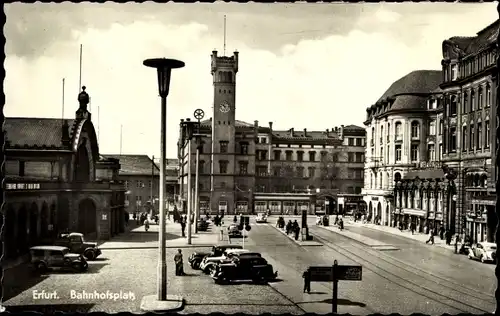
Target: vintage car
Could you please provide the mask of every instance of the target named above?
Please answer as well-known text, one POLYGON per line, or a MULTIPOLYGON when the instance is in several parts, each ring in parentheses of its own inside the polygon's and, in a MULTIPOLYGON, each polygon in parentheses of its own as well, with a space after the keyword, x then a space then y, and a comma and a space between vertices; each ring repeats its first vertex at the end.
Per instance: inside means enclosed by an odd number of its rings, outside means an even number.
POLYGON ((470 247, 468 255, 469 259, 478 259, 482 262, 484 263, 487 261, 495 262, 496 260, 496 248, 497 248, 495 243, 483 242, 479 242, 481 243, 474 244, 470 247))
POLYGON ((42 273, 47 271, 52 268, 67 269, 75 270, 81 272, 88 270, 88 264, 81 254, 71 253, 69 248, 58 246, 36 246, 30 248, 30 259, 31 263, 38 272, 42 273))
POLYGON ((234 257, 230 262, 218 264, 215 269, 210 273, 215 282, 220 284, 229 283, 232 281, 239 281, 250 280, 256 283, 266 282, 277 278, 278 272, 274 272, 273 266, 267 262, 264 258, 255 256, 244 256, 240 257, 234 257))
POLYGON ((200 268, 203 272, 207 274, 210 273, 211 269, 212 269, 214 264, 216 264, 222 260, 225 260, 232 257, 234 254, 239 253, 243 253, 250 252, 249 250, 239 248, 241 249, 226 249, 222 255, 218 256, 209 256, 204 258, 200 264, 200 268))
POLYGON ((242 245, 214 245, 211 250, 211 252, 194 252, 189 256, 188 261, 192 269, 200 269, 200 265, 202 261, 205 257, 219 257, 228 249, 242 249, 242 245))
POLYGON ((234 223, 233 223, 228 226, 228 236, 231 238, 238 237, 242 237, 242 231, 238 229, 238 224, 234 223))
POLYGON ((267 217, 265 213, 258 213, 255 219, 256 223, 267 223, 267 217))
POLYGON ((259 253, 247 251, 243 249, 239 249, 235 250, 231 250, 229 251, 224 255, 220 257, 214 257, 210 259, 212 260, 206 260, 206 261, 203 265, 203 272, 206 274, 210 274, 215 269, 217 265, 230 262, 233 258, 254 257, 261 257, 261 254, 259 253))
POLYGON ((84 235, 76 232, 70 233, 64 233, 59 235, 52 243, 53 245, 58 246, 66 247, 70 249, 70 252, 84 255, 87 260, 93 260, 97 258, 103 252, 97 247, 97 243, 93 242, 88 242, 84 240, 84 235))

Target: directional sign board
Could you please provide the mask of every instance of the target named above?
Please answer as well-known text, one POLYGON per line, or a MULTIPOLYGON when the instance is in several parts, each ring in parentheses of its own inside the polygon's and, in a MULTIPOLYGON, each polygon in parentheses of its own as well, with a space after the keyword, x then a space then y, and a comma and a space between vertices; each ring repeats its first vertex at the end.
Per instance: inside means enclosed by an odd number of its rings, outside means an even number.
POLYGON ((333 266, 311 266, 310 268, 309 266, 310 274, 310 280, 314 282, 314 281, 319 282, 331 282, 334 280, 333 277, 333 266))
POLYGON ((362 279, 362 267, 360 266, 338 265, 336 266, 335 267, 335 277, 337 280, 354 281, 361 281, 362 279))

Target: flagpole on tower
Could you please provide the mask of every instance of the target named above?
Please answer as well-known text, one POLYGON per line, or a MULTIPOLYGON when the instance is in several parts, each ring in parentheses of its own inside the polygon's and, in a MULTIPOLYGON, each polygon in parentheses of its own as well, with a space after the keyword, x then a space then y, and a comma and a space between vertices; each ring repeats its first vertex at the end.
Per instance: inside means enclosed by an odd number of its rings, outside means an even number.
POLYGON ((226 53, 226 15, 224 15, 224 57, 226 53))

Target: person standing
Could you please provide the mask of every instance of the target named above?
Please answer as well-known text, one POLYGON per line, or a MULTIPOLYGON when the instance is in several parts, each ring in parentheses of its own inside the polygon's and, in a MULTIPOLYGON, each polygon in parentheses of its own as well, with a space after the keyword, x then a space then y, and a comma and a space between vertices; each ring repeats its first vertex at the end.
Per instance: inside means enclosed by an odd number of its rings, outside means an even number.
POLYGON ((175 275, 178 276, 182 276, 186 275, 183 270, 183 259, 182 250, 180 249, 178 249, 178 253, 174 256, 175 268, 175 275))
POLYGON ((427 239, 426 244, 431 243, 433 246, 434 244, 434 235, 435 235, 433 230, 431 230, 429 234, 430 236, 428 240, 427 239))
POLYGON ((304 279, 304 286, 303 290, 304 294, 306 291, 309 295, 310 293, 310 285, 311 281, 310 278, 310 274, 311 274, 309 269, 305 270, 307 271, 304 271, 302 276, 304 279))
POLYGON ((180 221, 182 236, 183 237, 185 237, 185 233, 186 223, 185 219, 182 216, 179 221, 180 221))
POLYGON ((296 225, 294 225, 295 240, 298 240, 299 235, 300 231, 300 228, 298 224, 296 225))
POLYGON ((415 224, 414 222, 411 222, 410 226, 411 228, 411 232, 413 236, 414 234, 416 229, 415 224))

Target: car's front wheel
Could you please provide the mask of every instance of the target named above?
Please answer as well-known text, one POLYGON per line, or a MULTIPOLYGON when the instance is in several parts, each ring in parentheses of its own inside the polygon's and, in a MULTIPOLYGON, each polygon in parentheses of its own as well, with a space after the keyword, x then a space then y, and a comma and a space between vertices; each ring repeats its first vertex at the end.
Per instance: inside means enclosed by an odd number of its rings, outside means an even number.
POLYGON ((200 267, 200 261, 196 260, 192 262, 191 267, 196 270, 198 270, 200 267))
POLYGON ((94 251, 92 250, 87 250, 86 252, 85 250, 84 256, 89 260, 94 260, 96 257, 96 255, 94 251))
POLYGON ((48 268, 47 269, 47 265, 43 262, 39 262, 38 264, 37 262, 36 268, 38 272, 42 273, 46 272, 48 268))

